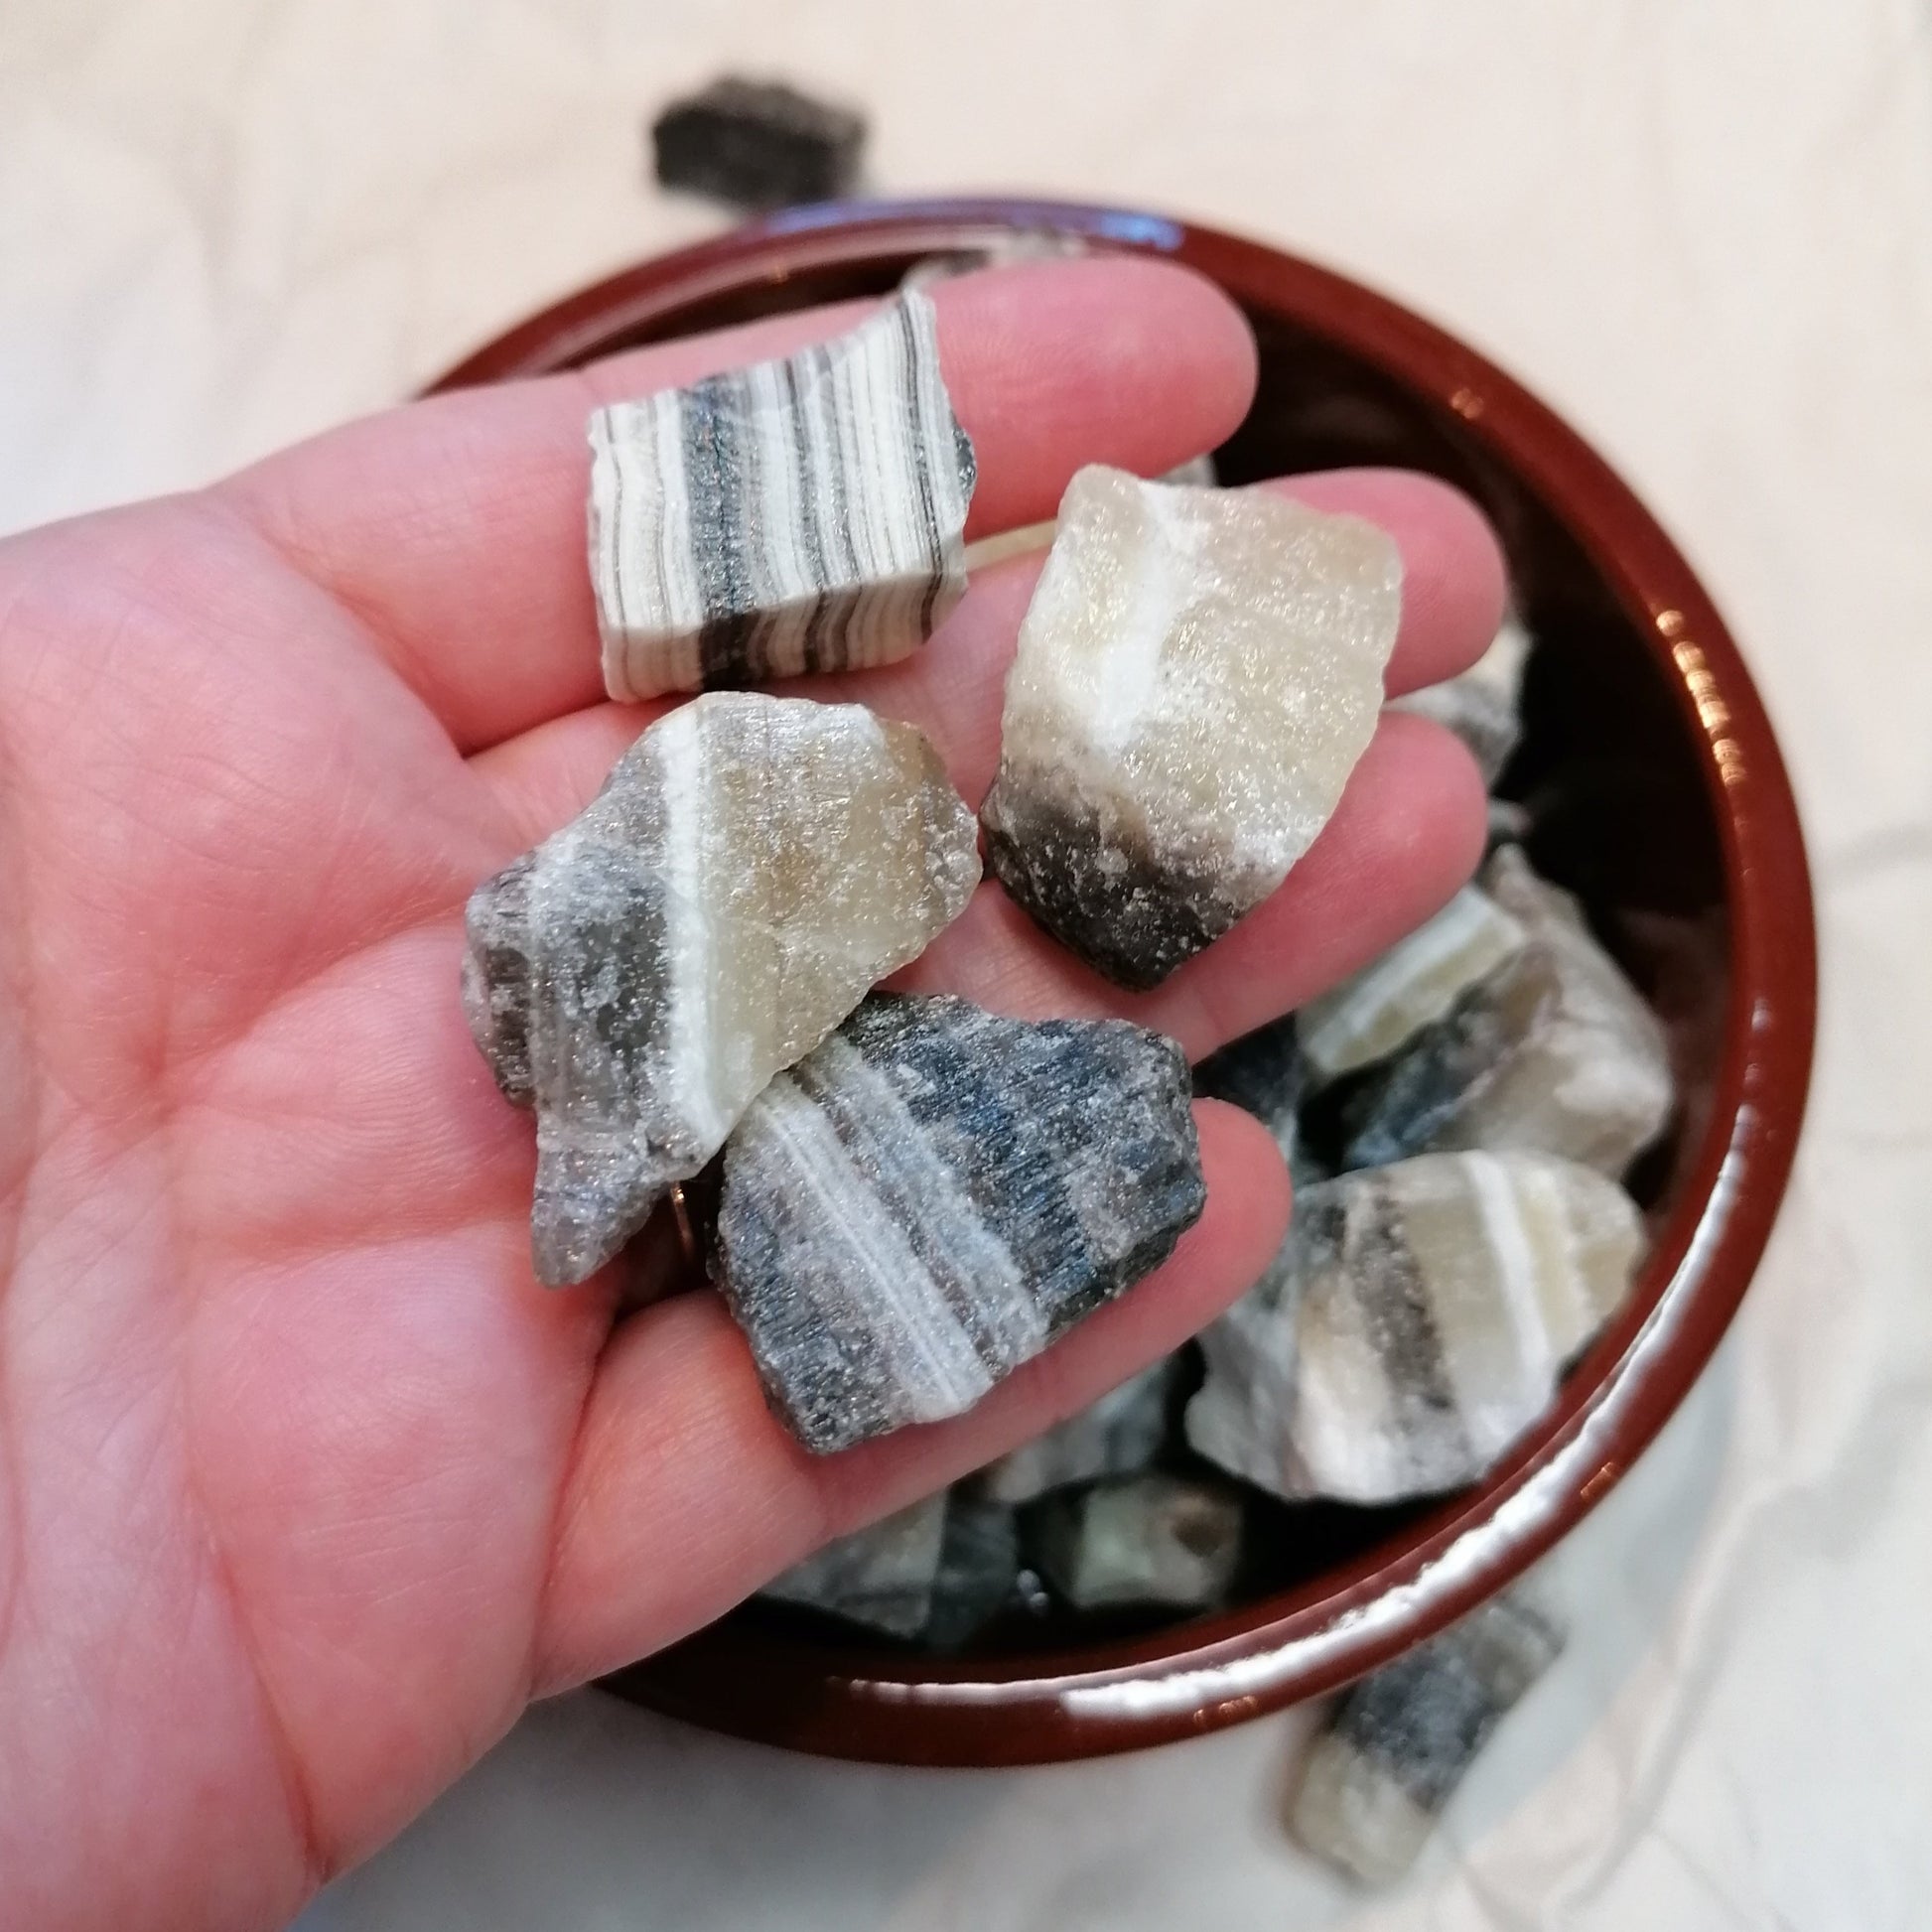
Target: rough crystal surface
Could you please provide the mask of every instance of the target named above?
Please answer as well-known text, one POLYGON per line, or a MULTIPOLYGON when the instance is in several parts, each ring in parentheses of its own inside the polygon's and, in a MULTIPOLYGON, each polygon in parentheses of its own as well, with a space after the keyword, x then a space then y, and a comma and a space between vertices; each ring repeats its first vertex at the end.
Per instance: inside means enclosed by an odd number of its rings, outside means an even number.
POLYGON ((1093 1609, 1139 1605, 1206 1609, 1223 1600, 1239 1564, 1243 1513, 1239 1498, 1217 1485, 1170 1474, 1148 1473, 1103 1481, 1083 1489, 1058 1491, 1039 1502, 1031 1516, 1030 1539, 1041 1571, 1058 1595, 1076 1609, 1093 1609))
POLYGON ((1531 1427, 1553 1399, 1560 1374, 1625 1296, 1643 1243, 1636 1207, 1614 1182, 1582 1165, 1531 1153, 1428 1155, 1386 1169, 1346 1173, 1304 1192, 1285 1251, 1262 1282, 1200 1337, 1208 1373, 1183 1420, 1190 1445, 1218 1465, 1281 1495, 1380 1504, 1474 1481, 1531 1427))
POLYGON ((1375 1074, 1346 1110, 1346 1167, 1379 1167, 1425 1150, 1529 1148, 1564 1155, 1616 1174, 1661 1131, 1673 1108, 1674 1088, 1665 1035, 1657 1017, 1590 932, 1574 897, 1534 874, 1519 847, 1503 847, 1482 876, 1487 894, 1529 936, 1512 961, 1471 989, 1443 1018, 1420 1031, 1403 1053, 1375 1074))
POLYGON ((1305 1058, 1316 1079, 1325 1082, 1386 1057, 1450 1009, 1461 995, 1482 981, 1524 946, 1524 927, 1480 888, 1470 886, 1457 893, 1442 910, 1361 971, 1300 1011, 1300 1041, 1305 1058))
POLYGON ((1394 700, 1391 707, 1431 718, 1458 736, 1476 759, 1487 784, 1494 785, 1521 737, 1520 703, 1523 674, 1534 641, 1518 620, 1507 617, 1489 647, 1468 672, 1394 700))
POLYGON ((1290 1808, 1290 1828, 1307 1848, 1362 1882, 1387 1884, 1409 1869, 1440 1813, 1502 1719, 1557 1658, 1565 1640, 1564 1624, 1546 1604, 1523 1588, 1481 1606, 1456 1625, 1356 1684, 1336 1701, 1307 1762, 1290 1808))
POLYGON ((983 810, 991 868, 1031 915, 1099 970, 1128 988, 1152 987, 1269 896, 1323 826, 1373 733, 1401 607, 1401 558, 1389 536, 1357 518, 1324 515, 1266 491, 1206 489, 1142 482, 1118 470, 1092 466, 1075 475, 1060 507, 1058 531, 1026 618, 1006 693, 1001 767, 983 810))
POLYGON ((910 292, 844 337, 794 354, 602 409, 592 415, 591 551, 608 691, 616 699, 754 683, 802 672, 862 667, 893 661, 917 647, 965 590, 963 531, 977 473, 971 443, 955 417, 940 372, 934 312, 928 297, 910 292))
POLYGON ((1004 1503, 1019 1505, 1062 1485, 1106 1475, 1132 1473, 1146 1468, 1160 1451, 1166 1435, 1168 1399, 1175 1378, 1176 1358, 1168 1356, 1087 1407, 984 1469, 978 1480, 984 1495, 1004 1503))
POLYGON ((944 1491, 829 1544, 767 1585, 761 1594, 774 1600, 805 1606, 905 1639, 920 1635, 928 1623, 942 1558, 948 1507, 944 1491))
POLYGON ((974 821, 922 735, 862 709, 749 695, 711 695, 669 713, 621 758, 600 795, 576 820, 477 890, 469 905, 464 990, 470 1025, 506 1096, 537 1111, 539 1160, 532 1219, 536 1272, 551 1284, 580 1281, 618 1251, 673 1181, 698 1173, 768 1078, 814 1046, 879 979, 914 957, 966 904, 979 875, 974 821))
POLYGON ((741 1122, 726 1151, 714 1274, 750 1342, 772 1405, 806 1447, 820 1452, 968 1409, 1003 1376, 1164 1260, 1205 1203, 1186 1065, 1174 1042, 1121 1021, 1025 1023, 998 1018, 957 999, 873 996, 807 1059, 770 1081, 741 1122))

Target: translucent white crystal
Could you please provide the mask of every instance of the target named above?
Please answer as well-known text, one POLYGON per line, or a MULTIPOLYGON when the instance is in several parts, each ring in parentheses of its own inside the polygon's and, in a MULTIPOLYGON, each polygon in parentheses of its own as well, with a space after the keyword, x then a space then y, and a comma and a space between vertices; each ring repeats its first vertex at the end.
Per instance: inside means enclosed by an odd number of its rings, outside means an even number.
POLYGON ((1574 897, 1536 875, 1519 848, 1506 845, 1494 855, 1483 875, 1483 888, 1528 936, 1511 961, 1470 990, 1452 1010, 1419 1034, 1347 1106, 1345 1165, 1374 1168, 1425 1150, 1471 1148, 1544 1150, 1587 1163, 1615 1175, 1658 1135, 1673 1110, 1674 1086, 1665 1034, 1655 1014, 1594 937, 1574 897))
POLYGON ((576 820, 476 891, 469 907, 464 999, 473 1031, 507 1096, 537 1110, 539 1159, 532 1221, 536 1272, 548 1283, 583 1280, 638 1228, 671 1182, 698 1173, 768 1079, 815 1046, 878 980, 911 959, 965 906, 979 876, 974 822, 926 740, 911 726, 882 721, 865 708, 722 693, 695 701, 663 717, 621 759, 599 796, 576 820))
POLYGON ((1288 1498, 1322 1496, 1372 1504, 1448 1489, 1476 1479, 1532 1426, 1554 1398, 1559 1374, 1623 1300, 1643 1245, 1637 1209, 1620 1187, 1589 1168, 1540 1154, 1425 1155, 1386 1169, 1345 1173, 1303 1192, 1286 1249, 1266 1278, 1201 1336, 1208 1377, 1183 1419, 1191 1446, 1228 1470, 1288 1498))
POLYGON ((591 557, 609 694, 620 699, 763 681, 800 672, 870 666, 905 656, 926 637, 964 591, 963 530, 977 473, 971 445, 954 415, 940 372, 934 309, 926 296, 911 291, 855 330, 823 345, 599 410, 591 417, 591 557))
POLYGON ((1322 515, 1271 492, 1147 483, 1117 470, 1094 466, 1075 475, 1060 507, 1058 531, 1024 623, 1006 693, 1001 767, 983 811, 992 869, 1041 924, 1121 985, 1155 984, 1271 894, 1324 825, 1376 726, 1382 674, 1401 617, 1401 557, 1387 534, 1355 517, 1322 515))
POLYGON ((1522 925, 1477 887, 1465 887, 1438 913, 1357 974, 1303 1008, 1297 1018, 1302 1051, 1316 1079, 1326 1081, 1387 1056, 1449 1009, 1461 995, 1521 949, 1526 936, 1522 925))

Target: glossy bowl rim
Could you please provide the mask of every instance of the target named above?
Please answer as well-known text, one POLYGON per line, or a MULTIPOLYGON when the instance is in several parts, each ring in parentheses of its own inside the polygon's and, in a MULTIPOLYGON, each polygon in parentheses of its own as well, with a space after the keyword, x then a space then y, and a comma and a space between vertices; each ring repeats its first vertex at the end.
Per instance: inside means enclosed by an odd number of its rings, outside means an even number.
POLYGON ((1519 1575, 1600 1502, 1681 1403, 1729 1325, 1765 1244, 1789 1175, 1807 1091, 1816 1020, 1816 944, 1810 882, 1795 800, 1770 724, 1734 641, 1691 567, 1631 490, 1582 437, 1511 377, 1448 333, 1363 285, 1264 243, 1143 210, 1010 198, 831 204, 785 212, 635 266, 556 303, 474 353, 432 387, 442 389, 568 368, 629 331, 664 328, 692 305, 809 270, 971 248, 1020 229, 1077 234, 1098 248, 1174 260, 1205 274, 1247 307, 1275 314, 1398 379, 1529 485, 1590 557, 1664 673, 1697 752, 1721 841, 1733 957, 1729 1005, 1709 1121, 1627 1308, 1567 1379, 1562 1398, 1533 1435, 1483 1480, 1315 1583, 1150 1636, 1043 1655, 950 1660, 817 1644, 725 1620, 607 1681, 621 1694, 711 1728, 814 1752, 890 1763, 1009 1765, 1092 1756, 1203 1733, 1335 1689, 1445 1627, 1519 1575))

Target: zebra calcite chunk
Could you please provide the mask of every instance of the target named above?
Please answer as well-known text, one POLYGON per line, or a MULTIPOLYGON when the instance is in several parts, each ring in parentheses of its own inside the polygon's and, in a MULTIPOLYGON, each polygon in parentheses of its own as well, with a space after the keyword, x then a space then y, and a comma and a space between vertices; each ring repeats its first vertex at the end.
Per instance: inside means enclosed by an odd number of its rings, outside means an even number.
POLYGON ((591 555, 609 694, 638 700, 664 691, 739 686, 802 672, 873 666, 908 655, 964 593, 963 529, 976 479, 975 457, 941 380, 934 311, 928 297, 909 292, 844 337, 791 355, 599 410, 592 417, 591 555))
POLYGON ((1471 668, 1459 676, 1406 695, 1392 702, 1392 708, 1432 718, 1459 737, 1474 756, 1487 784, 1494 785, 1522 735, 1519 707, 1524 670, 1534 640, 1514 617, 1506 618, 1489 647, 1471 668))
POLYGON ((970 1641, 997 1613, 1018 1603, 1022 1543, 1017 1516, 1011 1508, 955 1484, 948 1497, 939 1562, 933 1579, 930 1609, 921 1636, 934 1649, 952 1650, 970 1641))
POLYGON ((1522 925, 1477 887, 1465 887, 1440 912, 1354 976, 1301 1010, 1299 1021, 1301 1048, 1315 1078, 1323 1083, 1387 1056, 1451 1008, 1457 999, 1521 949, 1526 936, 1522 925))
POLYGON ((1006 1504, 1021 1504, 1062 1485, 1106 1475, 1131 1473, 1146 1468, 1160 1451, 1166 1435, 1168 1399, 1175 1378, 1176 1358, 1168 1356, 1116 1388, 1095 1403, 988 1466, 978 1478, 983 1494, 1006 1504))
POLYGON ((873 996, 809 1057, 771 1081, 745 1114, 726 1151, 714 1269, 730 1309, 747 1334, 772 1406, 809 1449, 824 1451, 967 1410, 1005 1375, 1164 1260, 1205 1204, 1186 1063, 1174 1042, 1121 1021, 1025 1023, 998 1018, 957 999, 873 996))
POLYGON ((477 890, 470 902, 463 996, 471 1028, 506 1096, 537 1111, 538 1166, 532 1216, 534 1267, 543 1282, 582 1281, 638 1229, 671 1182, 698 1173, 771 1075, 814 1047, 878 980, 911 959, 965 906, 979 876, 974 820, 923 736, 861 708, 723 693, 692 702, 661 719, 618 761, 598 798, 574 821, 477 890))
POLYGON ((1197 1065, 1194 1075, 1196 1094, 1233 1104, 1267 1125, 1287 1161, 1294 1163, 1299 1151, 1299 1109, 1308 1084, 1307 1067, 1301 1047, 1297 1015, 1289 1014, 1232 1041, 1197 1065))
POLYGON ((947 1495, 943 1491, 833 1542, 770 1582, 759 1594, 773 1600, 807 1607, 904 1639, 918 1636, 930 1617, 935 1580, 940 1567, 947 1514, 947 1495))
POLYGON ((1326 822, 1375 727, 1401 606, 1400 554, 1386 533, 1354 517, 1323 515, 1268 491, 1210 489, 1142 482, 1118 470, 1092 466, 1076 474, 1061 503, 1057 534, 1027 614, 1006 691, 1001 767, 983 810, 990 865, 1012 896, 1045 928, 1120 986, 1153 987, 1271 894, 1326 822))
POLYGON ((1388 1883, 1410 1869, 1438 1816, 1502 1719, 1554 1662, 1566 1640, 1563 1624, 1545 1604, 1521 1588, 1482 1605, 1456 1625, 1359 1682, 1337 1700, 1305 1767, 1290 1809, 1289 1826, 1306 1848, 1352 1876, 1370 1885, 1388 1883))
POLYGON ((1470 990, 1449 1012, 1415 1035, 1407 1050, 1374 1075, 1344 1111, 1347 1167, 1377 1167, 1427 1150, 1523 1148, 1561 1154, 1616 1175, 1661 1131, 1673 1108, 1674 1088, 1665 1034, 1655 1014, 1590 932, 1574 897, 1534 874, 1519 847, 1498 850, 1482 877, 1487 894, 1528 935, 1512 961, 1470 990))
POLYGON ((1262 1283, 1201 1336, 1208 1377, 1184 1416, 1188 1442, 1220 1466, 1282 1496, 1382 1503, 1473 1482, 1522 1436, 1552 1402, 1560 1374, 1625 1296, 1643 1243, 1636 1207, 1615 1183, 1585 1166, 1535 1154, 1424 1156, 1380 1171, 1346 1173, 1303 1192, 1286 1251, 1262 1283))
POLYGON ((1240 1559, 1243 1512, 1238 1496, 1218 1486, 1170 1474, 1150 1473, 1100 1482, 1087 1488, 1054 1492, 1035 1508, 1029 1539, 1042 1573, 1059 1597, 1077 1609, 1094 1609, 1135 1605, 1205 1609, 1224 1599, 1240 1559))

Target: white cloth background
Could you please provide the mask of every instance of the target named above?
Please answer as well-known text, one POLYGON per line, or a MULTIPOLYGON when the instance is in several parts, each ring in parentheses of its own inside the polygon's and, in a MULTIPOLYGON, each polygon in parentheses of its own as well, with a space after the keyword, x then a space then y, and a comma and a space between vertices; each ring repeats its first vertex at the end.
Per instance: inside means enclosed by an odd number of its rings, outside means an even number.
POLYGON ((709 1737, 585 1694, 540 1710, 402 1840, 313 1908, 312 1931, 646 1927, 665 1932, 1347 1928, 1902 1928, 1932 1923, 1932 1035, 1923 987, 1932 892, 1932 12, 1908 0, 983 0, 956 8, 872 0, 10 0, 0 24, 0 528, 204 479, 288 438, 394 398, 502 325, 588 277, 709 229, 715 217, 646 186, 638 130, 656 102, 726 67, 791 75, 870 109, 874 182, 895 192, 1007 186, 1154 205, 1257 232, 1359 274, 1466 334, 1565 411, 1625 471, 1702 568, 1757 669, 1796 772, 1817 870, 1826 956, 1820 1065, 1799 1171, 1772 1252, 1723 1356, 1663 1441, 1569 1548, 1586 1614, 1571 1653, 1469 1780, 1422 1870, 1396 1893, 1363 1901, 1296 1854, 1275 1822, 1303 1718, 1117 1760, 1020 1773, 914 1773, 824 1763, 709 1737))

